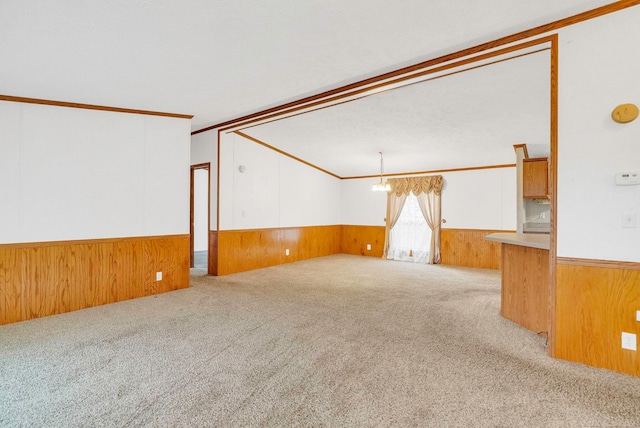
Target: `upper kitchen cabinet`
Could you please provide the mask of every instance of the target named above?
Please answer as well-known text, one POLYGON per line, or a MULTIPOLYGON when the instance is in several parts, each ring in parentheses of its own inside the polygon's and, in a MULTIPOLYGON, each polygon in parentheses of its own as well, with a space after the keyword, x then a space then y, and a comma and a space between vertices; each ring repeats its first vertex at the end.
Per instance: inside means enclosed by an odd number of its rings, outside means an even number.
POLYGON ((548 186, 548 158, 531 158, 523 160, 523 198, 548 198, 549 193, 548 186))

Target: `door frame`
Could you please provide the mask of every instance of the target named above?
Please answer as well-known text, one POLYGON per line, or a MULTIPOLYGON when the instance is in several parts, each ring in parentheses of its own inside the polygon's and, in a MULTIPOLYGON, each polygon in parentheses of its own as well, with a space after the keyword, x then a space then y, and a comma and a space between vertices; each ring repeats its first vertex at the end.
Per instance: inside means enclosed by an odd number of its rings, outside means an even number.
POLYGON ((210 243, 210 222, 211 214, 210 216, 211 206, 211 173, 210 162, 206 163, 196 164, 190 166, 190 267, 194 268, 194 243, 195 241, 194 232, 194 180, 195 170, 203 169, 207 171, 207 251, 209 251, 210 243))

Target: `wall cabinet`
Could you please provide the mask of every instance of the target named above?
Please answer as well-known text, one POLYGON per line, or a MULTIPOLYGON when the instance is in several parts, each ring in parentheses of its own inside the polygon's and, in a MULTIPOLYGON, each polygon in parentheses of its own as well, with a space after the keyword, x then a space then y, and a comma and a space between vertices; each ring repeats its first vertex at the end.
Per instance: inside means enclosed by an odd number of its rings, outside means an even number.
POLYGON ((523 198, 548 198, 548 158, 531 158, 523 160, 523 198))

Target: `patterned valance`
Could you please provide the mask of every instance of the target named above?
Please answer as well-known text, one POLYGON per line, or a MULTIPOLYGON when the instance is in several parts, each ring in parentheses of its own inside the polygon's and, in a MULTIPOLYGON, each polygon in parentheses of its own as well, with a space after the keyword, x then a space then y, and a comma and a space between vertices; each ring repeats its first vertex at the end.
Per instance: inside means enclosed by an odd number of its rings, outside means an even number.
POLYGON ((436 195, 440 195, 443 187, 444 181, 443 177, 440 175, 435 176, 423 176, 415 177, 397 178, 389 179, 388 182, 391 187, 391 193, 399 196, 404 194, 407 195, 412 192, 416 195, 423 193, 427 194, 433 191, 436 195))

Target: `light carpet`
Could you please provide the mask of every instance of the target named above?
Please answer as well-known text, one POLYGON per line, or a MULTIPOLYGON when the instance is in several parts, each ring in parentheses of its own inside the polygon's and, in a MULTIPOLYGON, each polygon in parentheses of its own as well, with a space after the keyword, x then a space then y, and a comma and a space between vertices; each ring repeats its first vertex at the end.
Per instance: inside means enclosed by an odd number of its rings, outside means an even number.
POLYGON ((420 265, 343 254, 216 278, 192 269, 191 288, 158 295, 0 327, 0 426, 217 426, 498 426, 563 427, 640 426, 640 378, 547 358, 544 339, 500 317, 500 272, 490 270, 420 265))

